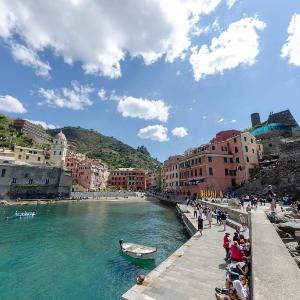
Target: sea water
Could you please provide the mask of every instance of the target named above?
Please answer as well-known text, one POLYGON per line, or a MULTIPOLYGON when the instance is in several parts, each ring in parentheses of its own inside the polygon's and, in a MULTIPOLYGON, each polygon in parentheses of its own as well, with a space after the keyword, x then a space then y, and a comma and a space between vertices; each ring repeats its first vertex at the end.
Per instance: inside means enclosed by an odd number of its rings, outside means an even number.
POLYGON ((119 299, 123 293, 135 284, 136 277, 141 274, 146 274, 153 269, 186 241, 187 237, 183 227, 177 217, 173 207, 150 202, 125 203, 115 202, 81 202, 30 206, 0 206, 0 299, 119 299), (132 259, 121 253, 118 240, 120 239, 156 247, 158 248, 156 261, 145 261, 132 259), (33 218, 12 219, 5 220, 17 211, 34 211, 38 214, 33 218))

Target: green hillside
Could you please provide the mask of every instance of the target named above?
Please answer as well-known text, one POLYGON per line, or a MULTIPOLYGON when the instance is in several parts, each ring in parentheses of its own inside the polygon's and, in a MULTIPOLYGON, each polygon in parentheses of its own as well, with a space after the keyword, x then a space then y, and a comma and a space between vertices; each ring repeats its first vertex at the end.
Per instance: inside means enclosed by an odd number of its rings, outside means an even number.
POLYGON ((61 130, 63 131, 69 143, 75 145, 77 149, 77 152, 87 154, 92 158, 100 158, 111 167, 132 167, 148 169, 153 169, 162 164, 159 161, 151 157, 146 147, 142 146, 136 149, 112 137, 105 136, 93 130, 89 130, 78 127, 65 127, 61 129, 47 130, 50 135, 54 136, 61 130))
POLYGON ((0 115, 0 147, 3 147, 13 149, 14 145, 24 146, 25 147, 29 147, 33 145, 33 140, 29 137, 26 136, 21 133, 18 133, 15 129, 10 126, 12 124, 13 120, 13 119, 5 115, 1 114, 0 115))

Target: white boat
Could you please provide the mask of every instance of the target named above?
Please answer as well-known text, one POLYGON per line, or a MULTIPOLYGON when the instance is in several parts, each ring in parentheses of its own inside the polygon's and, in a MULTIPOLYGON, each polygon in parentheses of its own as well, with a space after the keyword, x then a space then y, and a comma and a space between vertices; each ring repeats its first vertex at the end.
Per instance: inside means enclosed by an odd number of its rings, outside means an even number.
POLYGON ((23 212, 17 212, 16 210, 15 215, 16 218, 27 217, 32 217, 36 215, 36 213, 34 212, 25 212, 27 211, 23 212))
POLYGON ((130 243, 126 241, 120 240, 119 241, 119 242, 122 252, 126 254, 131 257, 141 259, 155 259, 157 251, 157 248, 153 247, 150 247, 133 243, 130 243))

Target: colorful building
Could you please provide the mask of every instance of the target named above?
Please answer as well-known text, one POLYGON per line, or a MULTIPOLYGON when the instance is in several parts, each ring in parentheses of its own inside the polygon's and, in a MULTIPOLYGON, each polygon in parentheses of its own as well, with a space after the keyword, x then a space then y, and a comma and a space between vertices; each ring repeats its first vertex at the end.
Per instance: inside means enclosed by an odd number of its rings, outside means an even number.
POLYGON ((115 170, 110 173, 109 180, 109 185, 118 189, 137 191, 142 191, 146 190, 146 174, 145 170, 141 169, 133 168, 120 168, 116 170, 115 170))
POLYGON ((164 187, 167 192, 178 192, 180 187, 179 182, 180 184, 179 175, 179 161, 184 157, 180 155, 176 155, 174 156, 170 156, 164 163, 164 168, 163 166, 164 174, 164 187))
POLYGON ((91 159, 87 159, 80 161, 77 160, 76 165, 77 163, 76 179, 77 183, 83 187, 88 191, 95 191, 104 190, 107 186, 109 174, 108 170, 106 165, 99 160, 91 159))
MULTIPOLYGON (((192 195, 197 194, 198 196, 210 194, 215 195, 221 193, 234 186, 240 185, 249 180, 250 170, 258 166, 259 149, 254 136, 248 132, 242 132, 235 130, 221 131, 207 144, 188 151, 178 160, 179 170, 179 190, 182 195, 192 195)), ((165 188, 167 191, 169 186, 173 179, 173 176, 170 177, 170 171, 165 176, 166 181, 165 188)), ((164 163, 169 166, 169 160, 164 163)))
POLYGON ((64 165, 64 161, 66 156, 67 148, 67 140, 64 134, 60 131, 53 139, 53 143, 48 147, 50 148, 45 150, 19 146, 15 146, 14 149, 15 156, 15 160, 24 162, 24 163, 36 165, 45 165, 62 168, 64 165))

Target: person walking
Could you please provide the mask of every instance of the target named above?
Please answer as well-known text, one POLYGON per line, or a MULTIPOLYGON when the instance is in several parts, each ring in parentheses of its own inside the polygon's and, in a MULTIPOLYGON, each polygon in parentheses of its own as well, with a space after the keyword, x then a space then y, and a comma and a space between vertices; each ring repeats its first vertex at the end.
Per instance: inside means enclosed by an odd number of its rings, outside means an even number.
POLYGON ((207 218, 209 226, 209 228, 211 228, 212 222, 212 214, 210 209, 208 209, 207 212, 207 218))
POLYGON ((217 224, 220 224, 221 226, 221 217, 220 219, 221 213, 221 209, 219 208, 216 209, 216 214, 217 224))
POLYGON ((202 236, 203 226, 203 219, 201 215, 199 215, 198 218, 198 230, 201 236, 202 236))
POLYGON ((244 216, 245 215, 240 214, 239 217, 241 227, 244 232, 246 229, 246 220, 244 216))
POLYGON ((269 185, 267 188, 267 200, 270 201, 271 201, 271 211, 274 212, 275 212, 276 208, 276 195, 273 191, 272 185, 269 185))
POLYGON ((223 246, 226 252, 225 261, 226 259, 226 261, 230 259, 230 238, 229 240, 230 233, 226 232, 225 233, 223 240, 223 246))
POLYGON ((197 206, 195 205, 193 207, 194 213, 194 217, 196 220, 197 216, 197 206))
POLYGON ((226 231, 226 227, 227 217, 226 213, 222 211, 220 218, 221 218, 222 223, 224 227, 224 231, 226 231))
POLYGON ((240 197, 240 202, 241 210, 244 211, 244 208, 245 200, 243 196, 240 197))

